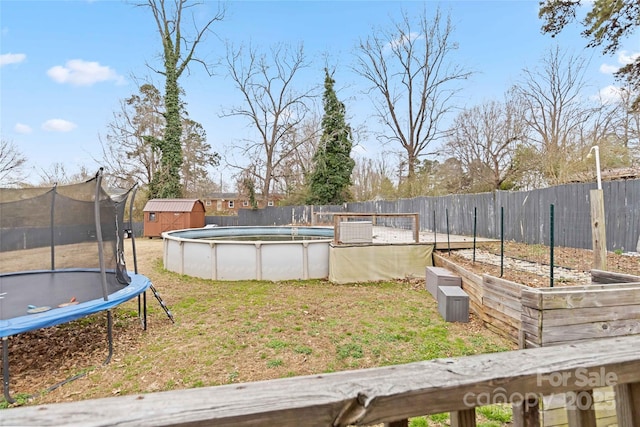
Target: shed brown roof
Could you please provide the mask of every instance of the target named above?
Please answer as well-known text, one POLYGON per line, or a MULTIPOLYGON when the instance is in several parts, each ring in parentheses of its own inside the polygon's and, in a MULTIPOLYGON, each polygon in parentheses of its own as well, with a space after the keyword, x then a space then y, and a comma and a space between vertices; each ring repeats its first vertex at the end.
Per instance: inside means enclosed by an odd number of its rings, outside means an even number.
POLYGON ((193 209, 195 204, 202 203, 199 199, 150 199, 146 204, 143 211, 164 212, 191 212, 193 209))

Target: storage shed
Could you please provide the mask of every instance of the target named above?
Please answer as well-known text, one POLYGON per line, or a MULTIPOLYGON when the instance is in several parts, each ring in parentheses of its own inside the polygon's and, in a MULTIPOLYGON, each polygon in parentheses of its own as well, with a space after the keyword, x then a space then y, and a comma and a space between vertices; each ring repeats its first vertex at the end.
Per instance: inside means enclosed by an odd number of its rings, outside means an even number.
POLYGON ((205 223, 205 210, 204 205, 199 199, 150 199, 144 207, 144 230, 143 235, 146 237, 160 237, 163 232, 173 230, 204 227, 205 223))

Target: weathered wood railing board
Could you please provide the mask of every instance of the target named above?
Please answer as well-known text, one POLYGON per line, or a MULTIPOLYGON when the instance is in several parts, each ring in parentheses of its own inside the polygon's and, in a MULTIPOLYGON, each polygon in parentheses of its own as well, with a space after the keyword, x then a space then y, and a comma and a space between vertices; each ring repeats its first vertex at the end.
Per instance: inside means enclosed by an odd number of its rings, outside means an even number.
POLYGON ((523 305, 542 310, 549 310, 569 308, 585 308, 594 307, 613 306, 636 305, 640 304, 640 286, 636 285, 630 286, 616 285, 616 288, 604 289, 581 290, 568 287, 561 291, 545 292, 549 288, 539 289, 531 289, 523 291, 522 298, 523 305), (530 293, 536 293, 539 294, 532 298, 529 297, 530 293))
POLYGON ((484 320, 486 325, 490 325, 502 335, 511 339, 514 343, 518 341, 519 332, 521 328, 521 293, 526 286, 488 275, 482 275, 482 303, 485 314, 484 320))
POLYGON ((522 290, 522 329, 527 340, 541 346, 553 345, 577 341, 617 336, 640 334, 640 287, 636 284, 618 284, 614 285, 597 285, 580 289, 569 287, 558 289, 550 288, 522 290))
POLYGON ((482 276, 483 278, 483 290, 494 290, 503 296, 510 297, 515 300, 519 301, 522 291, 525 290, 531 289, 531 287, 500 278, 494 277, 486 274, 482 276))
POLYGON ((500 335, 511 340, 513 343, 517 342, 519 331, 521 328, 521 320, 518 319, 519 326, 514 324, 516 314, 507 307, 502 306, 489 299, 484 299, 484 306, 487 313, 484 317, 485 325, 488 329, 495 331, 500 335))
MULTIPOLYGON (((634 417, 640 405, 636 392, 640 389, 640 335, 578 344, 436 360, 386 367, 258 382, 117 397, 75 402, 8 409, 1 412, 3 425, 27 425, 50 426, 66 425, 101 426, 269 426, 328 426, 365 425, 402 420, 417 416, 454 411, 464 411, 458 415, 465 423, 473 405, 481 404, 475 397, 484 394, 493 403, 498 396, 505 396, 509 400, 518 400, 530 393, 547 395, 573 391, 589 390, 593 386, 585 382, 571 381, 555 382, 554 377, 574 378, 578 370, 587 376, 598 376, 605 372, 615 373, 615 387, 623 387, 630 392, 617 397, 621 408, 634 417)), ((638 426, 640 418, 630 418, 629 426, 638 426)), ((588 412, 581 411, 577 416, 588 416, 588 412)))
POLYGON ((536 317, 530 317, 525 313, 523 311, 521 326, 521 334, 524 336, 520 339, 525 339, 527 345, 522 348, 539 347, 541 342, 542 330, 542 325, 540 320, 536 317))
POLYGON ((597 283, 615 284, 616 283, 625 283, 640 282, 640 276, 614 272, 605 271, 596 269, 591 269, 592 282, 597 283))
POLYGON ((483 300, 485 306, 493 311, 489 315, 503 322, 508 326, 518 330, 521 322, 521 311, 512 307, 509 300, 501 301, 497 301, 496 299, 492 299, 489 292, 489 295, 485 294, 485 298, 483 300))
POLYGON ((626 283, 611 283, 607 284, 597 283, 586 285, 559 286, 553 287, 535 288, 531 288, 527 287, 528 290, 535 289, 539 289, 543 292, 548 293, 562 293, 568 290, 577 291, 607 290, 614 288, 619 289, 631 288, 635 288, 640 286, 640 282, 628 282, 626 283))
POLYGON ((581 340, 588 340, 602 338, 640 334, 640 320, 632 323, 627 320, 620 320, 616 321, 597 322, 574 325, 549 327, 545 325, 543 328, 542 345, 544 346, 574 342, 581 340))
MULTIPOLYGON (((621 320, 636 319, 640 318, 640 305, 609 307, 605 310, 601 307, 596 307, 572 309, 570 308, 565 309, 549 310, 545 312, 544 321, 546 326, 554 326, 573 325, 594 322, 603 322, 615 320, 621 320)), ((523 311, 528 308, 530 307, 523 307, 523 311)))

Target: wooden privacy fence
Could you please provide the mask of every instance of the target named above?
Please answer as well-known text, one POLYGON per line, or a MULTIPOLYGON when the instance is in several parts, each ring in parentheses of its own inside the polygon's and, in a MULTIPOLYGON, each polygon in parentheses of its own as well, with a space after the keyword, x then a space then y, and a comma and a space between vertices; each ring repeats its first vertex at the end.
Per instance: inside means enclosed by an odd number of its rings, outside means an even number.
MULTIPOLYGON (((324 206, 293 206, 271 207, 256 210, 240 209, 237 217, 208 217, 208 221, 223 225, 283 225, 312 223, 315 214, 323 213, 358 212, 395 213, 415 212, 420 214, 420 229, 442 232, 447 231, 447 221, 452 234, 472 236, 475 228, 479 237, 500 238, 500 209, 504 208, 505 239, 532 244, 548 244, 550 224, 549 208, 552 203, 555 207, 556 246, 592 249, 589 192, 595 188, 595 182, 563 185, 528 191, 496 191, 492 193, 470 194, 459 194, 436 197, 420 197, 389 201, 381 200, 324 206), (474 209, 477 210, 477 223, 474 223, 474 209), (235 219, 236 223, 229 223, 229 219, 235 219)), ((612 251, 619 249, 634 251, 640 243, 640 179, 602 182, 605 204, 607 250, 612 251)))
POLYGON ((451 426, 475 426, 475 407, 496 403, 511 403, 515 405, 514 418, 516 425, 538 426, 537 400, 540 395, 551 396, 561 393, 570 393, 578 399, 567 410, 569 427, 592 427, 596 425, 593 405, 588 401, 593 385, 581 380, 582 376, 601 379, 614 388, 618 425, 622 427, 640 427, 640 335, 568 345, 446 359, 438 359, 402 365, 249 383, 107 398, 94 400, 9 409, 1 411, 2 425, 35 425, 42 426, 81 425, 86 427, 111 425, 140 427, 147 426, 328 426, 369 425, 383 423, 387 426, 407 426, 410 417, 447 412, 451 413, 451 426))

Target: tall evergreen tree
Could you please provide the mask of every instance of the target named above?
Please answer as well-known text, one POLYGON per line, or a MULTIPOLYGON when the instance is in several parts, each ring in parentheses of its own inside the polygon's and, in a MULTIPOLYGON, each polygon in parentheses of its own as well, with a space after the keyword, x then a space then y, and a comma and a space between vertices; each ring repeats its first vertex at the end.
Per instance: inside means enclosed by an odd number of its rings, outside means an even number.
POLYGON ((319 145, 313 159, 314 168, 309 180, 309 192, 307 204, 340 204, 350 199, 349 188, 351 184, 351 176, 355 163, 351 157, 352 141, 351 129, 345 120, 345 105, 338 100, 334 87, 335 82, 327 70, 325 70, 325 91, 323 96, 324 114, 322 121, 322 134, 319 145))

